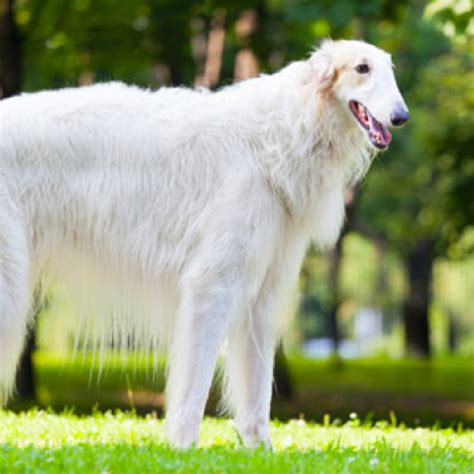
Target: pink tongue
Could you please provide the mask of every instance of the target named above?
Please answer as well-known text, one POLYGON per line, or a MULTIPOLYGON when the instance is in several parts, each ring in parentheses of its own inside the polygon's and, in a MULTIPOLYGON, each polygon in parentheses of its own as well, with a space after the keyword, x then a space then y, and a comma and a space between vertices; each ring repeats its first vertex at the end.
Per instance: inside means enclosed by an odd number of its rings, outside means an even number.
POLYGON ((385 142, 387 145, 391 142, 392 138, 392 134, 390 132, 386 127, 382 126, 382 130, 383 138, 385 142))
POLYGON ((387 145, 391 142, 392 136, 389 130, 375 119, 369 114, 371 131, 376 135, 380 137, 380 140, 383 145, 387 145))

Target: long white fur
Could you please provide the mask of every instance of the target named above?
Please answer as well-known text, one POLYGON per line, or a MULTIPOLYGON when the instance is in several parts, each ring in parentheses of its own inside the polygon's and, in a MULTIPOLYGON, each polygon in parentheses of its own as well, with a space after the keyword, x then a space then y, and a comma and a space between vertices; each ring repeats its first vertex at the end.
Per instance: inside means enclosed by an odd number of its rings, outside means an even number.
POLYGON ((370 45, 354 42, 325 42, 308 60, 291 64, 278 73, 247 80, 214 93, 175 88, 152 92, 116 83, 23 95, 0 102, 0 402, 6 400, 12 389, 15 371, 28 325, 28 310, 32 289, 40 278, 51 279, 72 297, 82 329, 77 337, 99 354, 110 345, 125 351, 130 344, 157 352, 165 347, 169 352, 169 375, 167 387, 167 427, 173 444, 186 447, 196 441, 219 347, 227 337, 226 376, 226 397, 246 445, 269 443, 268 422, 270 406, 274 346, 280 330, 285 305, 295 285, 305 250, 311 239, 322 249, 334 245, 344 219, 343 190, 347 183, 364 175, 375 152, 348 110, 345 96, 353 93, 386 123, 392 106, 400 98, 386 54, 370 45), (339 63, 355 65, 363 56, 377 65, 378 75, 372 87, 354 86, 348 75, 341 77, 339 63))

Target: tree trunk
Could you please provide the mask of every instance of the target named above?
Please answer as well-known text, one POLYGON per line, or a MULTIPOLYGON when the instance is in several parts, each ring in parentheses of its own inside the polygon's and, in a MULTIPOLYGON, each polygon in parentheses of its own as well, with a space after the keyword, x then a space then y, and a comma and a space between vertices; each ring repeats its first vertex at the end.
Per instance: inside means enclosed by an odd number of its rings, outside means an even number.
POLYGON ((186 84, 192 81, 193 60, 190 47, 191 43, 191 31, 190 2, 186 1, 181 1, 182 9, 180 10, 173 6, 173 2, 150 2, 152 24, 154 40, 156 44, 156 49, 155 58, 159 64, 164 64, 168 68, 170 85, 175 86, 186 84), (180 37, 180 41, 175 40, 180 37))
POLYGON ((337 315, 341 300, 339 288, 340 272, 342 261, 342 248, 343 238, 345 233, 343 233, 337 242, 336 245, 329 255, 330 263, 329 278, 329 282, 331 297, 330 307, 327 314, 328 319, 327 324, 329 335, 333 343, 333 350, 335 354, 337 354, 341 337, 337 315))
POLYGON ((0 81, 1 93, 2 99, 16 94, 20 92, 22 77, 21 37, 18 27, 15 20, 13 8, 14 0, 0 0, 0 57, 1 77, 0 81))
POLYGON ((42 309, 42 303, 40 295, 41 291, 39 286, 35 290, 32 310, 34 313, 33 323, 29 329, 26 339, 24 349, 19 364, 16 376, 16 396, 23 399, 36 400, 36 380, 33 361, 33 354, 36 349, 36 332, 38 316, 42 309))
POLYGON ((19 398, 36 400, 36 379, 34 369, 32 356, 36 347, 36 332, 34 327, 32 327, 28 334, 24 350, 19 365, 16 378, 16 396, 19 398))
POLYGON ((410 356, 426 358, 430 356, 429 311, 429 305, 431 297, 431 290, 434 256, 434 242, 425 240, 417 243, 408 253, 405 260, 407 276, 407 286, 403 311, 405 331, 405 346, 406 354, 410 356))
POLYGON ((293 387, 289 371, 286 357, 284 351, 281 341, 278 346, 275 354, 274 369, 274 395, 278 398, 284 400, 288 400, 292 398, 293 394, 293 387))
POLYGON ((448 314, 448 348, 450 354, 455 354, 457 349, 458 345, 459 334, 458 325, 452 313, 448 314))

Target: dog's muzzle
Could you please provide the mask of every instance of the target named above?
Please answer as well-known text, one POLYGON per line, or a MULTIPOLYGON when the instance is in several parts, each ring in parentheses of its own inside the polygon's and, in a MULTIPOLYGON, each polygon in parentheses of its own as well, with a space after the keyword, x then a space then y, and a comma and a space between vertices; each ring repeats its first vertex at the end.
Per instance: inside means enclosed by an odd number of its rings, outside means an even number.
POLYGON ((408 110, 405 106, 400 104, 396 108, 394 112, 392 112, 390 116, 391 124, 395 126, 401 126, 405 124, 410 119, 410 115, 408 110))

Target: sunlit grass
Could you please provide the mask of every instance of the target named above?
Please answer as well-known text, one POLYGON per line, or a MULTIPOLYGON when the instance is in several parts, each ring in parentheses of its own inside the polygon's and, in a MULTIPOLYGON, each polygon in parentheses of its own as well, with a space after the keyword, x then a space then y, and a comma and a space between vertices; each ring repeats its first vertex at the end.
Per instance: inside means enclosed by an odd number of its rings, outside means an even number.
POLYGON ((307 423, 301 420, 272 424, 273 451, 249 451, 240 446, 231 422, 226 420, 206 419, 202 428, 200 448, 186 451, 175 450, 166 443, 162 421, 151 418, 140 418, 132 414, 95 414, 89 417, 80 417, 70 414, 57 415, 40 411, 16 414, 6 411, 0 414, 0 472, 17 473, 29 472, 80 473, 100 472, 105 473, 188 472, 252 472, 364 473, 368 472, 411 473, 472 473, 474 464, 474 432, 467 430, 452 430, 408 429, 381 422, 365 426, 355 417, 340 427, 330 425, 329 420, 326 426, 307 423))

